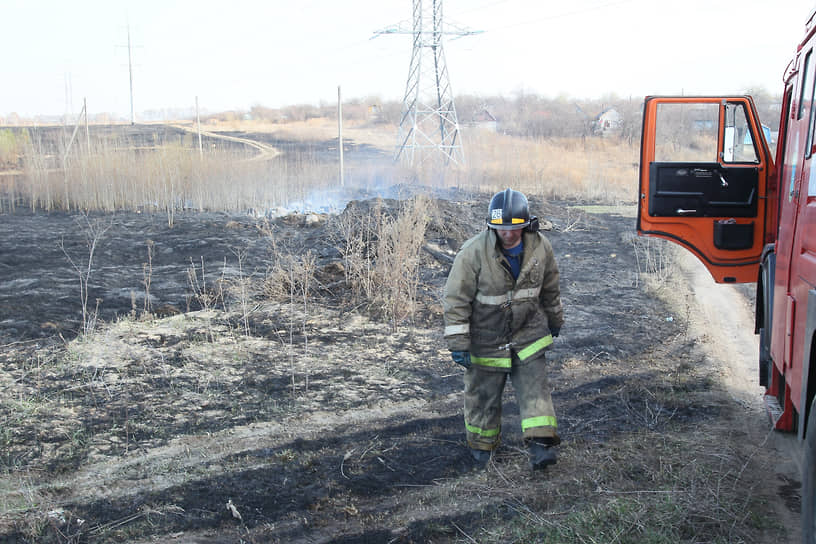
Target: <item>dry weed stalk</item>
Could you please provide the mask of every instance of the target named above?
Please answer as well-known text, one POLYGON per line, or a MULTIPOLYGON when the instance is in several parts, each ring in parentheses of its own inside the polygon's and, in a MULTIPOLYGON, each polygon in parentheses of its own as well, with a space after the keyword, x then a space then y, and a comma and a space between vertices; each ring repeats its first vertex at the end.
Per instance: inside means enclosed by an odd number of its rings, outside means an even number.
POLYGON ((383 225, 378 240, 375 274, 376 282, 385 288, 381 291, 387 316, 391 318, 392 328, 396 329, 398 322, 415 315, 417 294, 419 282, 420 256, 429 219, 429 211, 431 200, 424 194, 402 203, 398 216, 383 225))
MULTIPOLYGON (((253 284, 252 275, 245 274, 244 265, 248 250, 247 248, 235 249, 230 250, 236 257, 238 265, 238 277, 229 282, 229 290, 230 298, 237 301, 244 336, 250 336, 251 332, 250 321, 250 317, 258 310, 259 305, 253 301, 253 284)), ((225 306, 227 302, 225 299, 225 306)))
POLYGON ((143 312, 146 316, 151 313, 150 294, 150 289, 152 278, 153 266, 152 268, 154 249, 154 242, 151 240, 147 240, 147 262, 143 264, 143 282, 145 297, 143 312))
POLYGON ((674 259, 674 247, 666 241, 658 238, 638 237, 633 237, 632 242, 634 247, 637 266, 638 270, 638 274, 645 274, 652 278, 659 285, 665 285, 669 278, 673 269, 674 259))
POLYGON ((208 287, 205 274, 204 260, 202 256, 201 260, 200 271, 192 259, 189 260, 191 264, 187 271, 188 283, 191 289, 191 295, 187 295, 187 312, 190 313, 190 302, 194 301, 199 305, 201 309, 205 310, 207 315, 205 319, 208 329, 207 333, 209 341, 215 341, 215 333, 212 326, 212 321, 209 310, 214 309, 219 303, 224 304, 224 269, 226 266, 226 259, 222 271, 222 276, 216 283, 216 289, 208 287))
POLYGON ((107 231, 111 227, 110 223, 104 224, 99 220, 91 221, 87 213, 83 213, 76 219, 84 233, 88 253, 85 262, 81 262, 70 255, 64 244, 64 239, 60 239, 60 248, 77 275, 79 281, 80 297, 82 312, 82 335, 90 335, 95 329, 98 316, 98 309, 102 299, 97 299, 94 310, 89 309, 89 287, 90 279, 94 270, 94 257, 97 245, 107 231))
POLYGON ((190 265, 187 270, 188 283, 192 291, 192 295, 188 297, 188 305, 187 312, 191 311, 189 305, 191 299, 198 303, 201 309, 208 310, 215 308, 224 299, 223 292, 223 282, 218 282, 218 286, 216 289, 208 288, 205 273, 204 260, 202 256, 201 261, 200 270, 191 258, 190 265))
MULTIPOLYGON (((295 332, 299 327, 303 340, 303 357, 309 357, 309 346, 308 323, 310 312, 309 302, 315 282, 316 264, 316 256, 310 250, 300 255, 279 252, 273 232, 268 226, 264 230, 273 248, 273 261, 268 270, 264 282, 264 292, 268 298, 278 300, 286 300, 289 306, 288 341, 288 350, 289 362, 292 369, 291 377, 293 397, 296 392, 295 351, 295 332), (295 310, 301 303, 302 309, 300 323, 297 322, 297 314, 295 310)), ((305 389, 309 388, 309 375, 308 370, 305 376, 305 389)))
MULTIPOLYGON (((310 298, 316 282, 317 257, 310 249, 303 253, 298 253, 279 246, 276 233, 270 223, 266 222, 260 227, 261 233, 269 240, 272 261, 267 270, 263 283, 263 289, 266 297, 273 300, 284 301, 288 304, 288 340, 279 335, 282 344, 286 345, 291 372, 292 396, 296 395, 295 332, 299 327, 303 342, 303 357, 309 357, 309 343, 308 324, 310 313, 310 298), (295 311, 302 303, 302 312, 295 311), (300 323, 296 317, 300 312, 300 323)), ((304 381, 306 390, 308 390, 310 377, 307 369, 304 381)))

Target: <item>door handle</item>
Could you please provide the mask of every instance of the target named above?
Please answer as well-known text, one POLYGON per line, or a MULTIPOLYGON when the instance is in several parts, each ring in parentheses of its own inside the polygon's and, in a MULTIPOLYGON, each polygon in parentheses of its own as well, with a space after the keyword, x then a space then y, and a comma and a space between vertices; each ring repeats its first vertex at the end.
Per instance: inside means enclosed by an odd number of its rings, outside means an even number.
POLYGON ((685 215, 696 214, 698 210, 691 210, 679 208, 675 212, 679 215, 685 215))
POLYGON ((721 172, 717 172, 717 174, 721 182, 721 186, 724 188, 727 188, 729 184, 722 174, 721 172))

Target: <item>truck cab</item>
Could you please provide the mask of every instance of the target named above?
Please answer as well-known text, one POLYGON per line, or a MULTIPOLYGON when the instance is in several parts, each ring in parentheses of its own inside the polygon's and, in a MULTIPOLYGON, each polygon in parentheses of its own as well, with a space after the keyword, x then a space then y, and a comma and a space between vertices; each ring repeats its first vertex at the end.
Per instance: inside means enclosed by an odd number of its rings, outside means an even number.
POLYGON ((637 224, 639 234, 664 238, 684 246, 702 261, 718 283, 757 282, 757 332, 760 336, 760 383, 767 388, 767 399, 776 413, 775 425, 778 430, 805 432, 811 404, 816 392, 810 370, 816 327, 816 171, 810 168, 815 147, 813 137, 816 108, 811 107, 813 100, 813 70, 809 51, 802 60, 802 79, 793 69, 785 98, 776 161, 772 158, 764 130, 750 96, 714 97, 647 97, 644 103, 644 125, 641 149, 639 206, 637 224))
POLYGON ((769 128, 761 123, 751 96, 689 97, 647 97, 644 102, 639 181, 638 234, 672 240, 698 256, 718 283, 756 282, 756 332, 759 336, 759 382, 764 387, 775 430, 796 433, 803 446, 802 487, 802 526, 804 543, 816 544, 816 167, 813 163, 816 145, 816 9, 806 23, 805 35, 785 71, 775 154, 769 149, 769 128))
POLYGON ((787 70, 776 156, 772 158, 766 135, 750 96, 708 97, 647 97, 644 101, 637 225, 638 234, 668 239, 688 249, 702 261, 717 283, 757 283, 756 332, 760 335, 759 376, 776 430, 796 433, 805 444, 805 473, 803 477, 803 517, 808 543, 816 543, 816 477, 813 466, 816 461, 816 273, 816 168, 811 168, 816 150, 814 92, 815 55, 809 41, 787 70))

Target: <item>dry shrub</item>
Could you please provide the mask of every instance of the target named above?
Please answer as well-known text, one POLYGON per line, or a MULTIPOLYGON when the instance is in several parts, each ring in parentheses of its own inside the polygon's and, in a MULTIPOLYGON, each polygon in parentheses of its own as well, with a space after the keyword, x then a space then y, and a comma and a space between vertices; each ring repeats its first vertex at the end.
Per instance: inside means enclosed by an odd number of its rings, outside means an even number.
POLYGON ((317 283, 315 279, 316 268, 316 256, 310 250, 303 254, 286 254, 276 253, 265 277, 263 290, 266 297, 275 300, 289 300, 293 303, 303 302, 305 309, 317 283))
POLYGON ((373 207, 365 211, 353 202, 337 220, 338 248, 343 256, 346 280, 357 300, 364 300, 374 309, 391 320, 393 326, 413 316, 417 308, 417 293, 419 285, 420 253, 424 244, 425 232, 434 211, 431 199, 423 194, 401 201, 392 208, 382 199, 377 199, 373 207))
POLYGON ((646 237, 633 237, 632 239, 639 275, 644 275, 660 286, 665 285, 675 267, 675 260, 678 248, 665 239, 646 237))

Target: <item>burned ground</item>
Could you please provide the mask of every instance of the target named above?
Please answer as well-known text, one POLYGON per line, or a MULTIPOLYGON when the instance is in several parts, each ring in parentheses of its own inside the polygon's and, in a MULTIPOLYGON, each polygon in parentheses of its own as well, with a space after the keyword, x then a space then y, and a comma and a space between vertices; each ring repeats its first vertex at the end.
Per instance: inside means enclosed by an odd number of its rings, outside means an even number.
POLYGON ((129 213, 102 216, 26 214, 5 215, 0 223, 0 321, 2 325, 0 429, 0 538, 5 542, 590 542, 758 542, 785 540, 787 534, 767 504, 776 500, 773 470, 757 439, 757 415, 735 401, 688 325, 694 311, 660 292, 683 289, 683 278, 657 283, 639 270, 643 249, 633 237, 633 219, 621 213, 589 213, 573 205, 532 200, 532 210, 553 227, 547 231, 559 263, 567 324, 547 356, 562 443, 560 463, 543 473, 529 472, 511 385, 506 394, 502 445, 485 471, 474 471, 463 440, 461 372, 450 360, 443 342, 440 295, 453 255, 464 240, 482 228, 485 196, 451 192, 435 198, 422 257, 419 309, 411 318, 395 324, 352 296, 344 284, 339 221, 381 210, 395 215, 401 201, 359 198, 337 216, 294 215, 272 218, 217 214, 180 214, 171 228, 166 217, 129 213), (314 288, 305 299, 265 285, 276 258, 309 251, 316 256, 314 288), (83 336, 78 272, 68 262, 87 263, 89 229, 100 228, 89 284, 89 300, 99 304, 100 323, 95 333, 83 336), (242 300, 235 292, 240 285, 255 286, 242 300))

